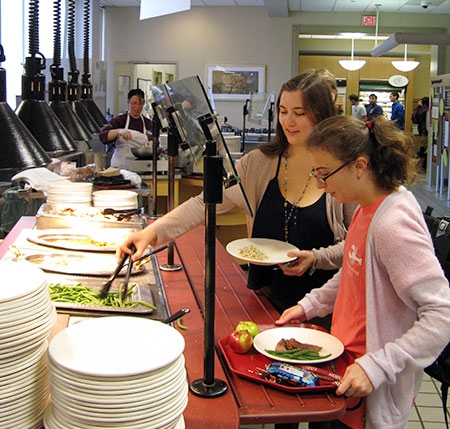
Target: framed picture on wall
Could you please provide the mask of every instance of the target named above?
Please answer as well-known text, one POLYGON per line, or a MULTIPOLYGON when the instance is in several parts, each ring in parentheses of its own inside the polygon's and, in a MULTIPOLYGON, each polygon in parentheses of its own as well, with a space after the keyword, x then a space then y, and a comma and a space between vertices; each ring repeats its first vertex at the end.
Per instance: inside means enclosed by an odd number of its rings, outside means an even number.
POLYGON ((209 92, 215 100, 244 100, 249 98, 250 96, 254 97, 262 96, 265 90, 265 66, 238 66, 230 65, 226 66, 212 65, 207 67, 208 87, 209 92))

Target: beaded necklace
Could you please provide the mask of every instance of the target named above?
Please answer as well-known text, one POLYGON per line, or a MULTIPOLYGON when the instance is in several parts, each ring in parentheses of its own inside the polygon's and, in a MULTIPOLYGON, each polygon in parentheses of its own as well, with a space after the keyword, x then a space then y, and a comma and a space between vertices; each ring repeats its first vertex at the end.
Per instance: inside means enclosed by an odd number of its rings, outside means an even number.
POLYGON ((312 174, 310 173, 307 180, 303 190, 296 201, 291 207, 289 213, 288 210, 287 189, 288 183, 287 177, 288 167, 288 154, 287 149, 285 153, 284 166, 284 171, 285 175, 284 186, 285 195, 284 208, 284 229, 285 241, 288 242, 289 228, 289 221, 294 213, 294 225, 296 225, 297 208, 300 201, 304 196, 309 185, 311 180, 312 174))

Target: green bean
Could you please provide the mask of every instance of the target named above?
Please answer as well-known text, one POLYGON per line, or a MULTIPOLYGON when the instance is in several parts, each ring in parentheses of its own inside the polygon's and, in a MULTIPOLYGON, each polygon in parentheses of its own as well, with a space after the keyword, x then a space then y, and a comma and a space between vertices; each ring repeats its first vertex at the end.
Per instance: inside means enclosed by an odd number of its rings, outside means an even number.
POLYGON ((87 286, 84 286, 79 283, 73 286, 67 286, 59 283, 49 285, 51 300, 55 302, 72 303, 88 305, 117 307, 128 308, 133 308, 141 305, 153 309, 157 308, 153 305, 144 301, 132 301, 132 292, 136 285, 131 285, 127 292, 127 295, 123 301, 119 292, 109 292, 105 298, 100 298, 99 293, 87 286))
POLYGON ((182 318, 179 318, 177 321, 177 325, 180 329, 184 330, 188 330, 189 328, 183 324, 182 318))
POLYGON ((315 350, 307 349, 306 350, 294 349, 285 351, 281 351, 271 350, 265 349, 266 352, 273 356, 278 357, 295 360, 315 360, 327 358, 331 356, 331 354, 326 355, 322 357, 319 352, 315 350))

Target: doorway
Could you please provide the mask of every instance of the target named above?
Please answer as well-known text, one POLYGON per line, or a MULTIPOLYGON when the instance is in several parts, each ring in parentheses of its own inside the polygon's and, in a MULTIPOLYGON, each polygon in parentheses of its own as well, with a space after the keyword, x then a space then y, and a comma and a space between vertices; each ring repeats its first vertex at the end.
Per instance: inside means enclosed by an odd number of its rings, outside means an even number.
POLYGON ((151 108, 152 97, 151 86, 159 85, 176 80, 178 75, 178 62, 116 62, 115 73, 115 85, 114 114, 122 113, 123 106, 127 105, 126 94, 123 94, 123 83, 125 78, 129 77, 129 89, 138 88, 142 89, 145 94, 146 103, 144 107, 143 114, 151 114, 150 110, 151 108))

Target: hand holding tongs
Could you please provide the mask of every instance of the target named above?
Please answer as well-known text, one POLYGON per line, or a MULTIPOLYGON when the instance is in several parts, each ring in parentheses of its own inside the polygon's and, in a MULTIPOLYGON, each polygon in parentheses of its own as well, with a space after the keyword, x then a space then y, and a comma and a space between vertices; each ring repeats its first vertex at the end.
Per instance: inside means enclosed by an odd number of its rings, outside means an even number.
MULTIPOLYGON (((118 275, 124 266, 128 264, 127 275, 123 284, 128 283, 132 265, 133 264, 132 257, 135 251, 134 246, 131 246, 131 255, 124 254, 122 258, 119 262, 116 268, 108 280, 103 284, 103 288, 100 294, 100 298, 105 298, 107 295, 111 287, 113 282, 118 275), (128 263, 126 262, 128 258, 128 263)), ((136 260, 135 263, 144 259, 167 248, 169 244, 167 244, 150 251, 136 260)), ((122 291, 122 297, 124 297, 123 290, 122 291)))
POLYGON ((131 252, 128 258, 128 265, 126 273, 124 280, 121 284, 121 290, 120 288, 121 298, 123 302, 125 300, 127 296, 129 279, 130 277, 133 264, 132 258, 134 253, 136 249, 135 249, 134 245, 132 245, 130 251, 131 249, 131 252))
MULTIPOLYGON (((131 273, 132 263, 132 257, 135 250, 134 246, 132 246, 130 255, 124 254, 122 258, 119 262, 116 268, 108 280, 104 283, 103 288, 100 294, 100 298, 105 298, 107 295, 111 287, 113 282, 123 268, 128 258, 128 267, 125 279, 124 284, 126 283, 126 290, 127 288, 127 284, 129 280, 129 277, 131 273)), ((123 298, 123 292, 122 295, 123 298)))

